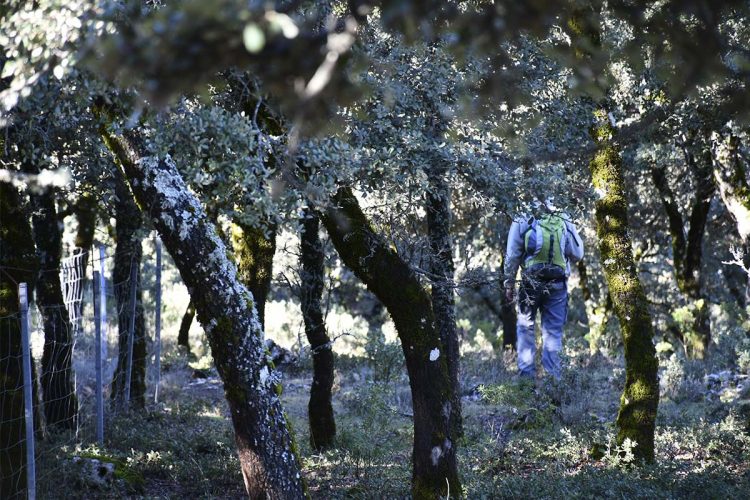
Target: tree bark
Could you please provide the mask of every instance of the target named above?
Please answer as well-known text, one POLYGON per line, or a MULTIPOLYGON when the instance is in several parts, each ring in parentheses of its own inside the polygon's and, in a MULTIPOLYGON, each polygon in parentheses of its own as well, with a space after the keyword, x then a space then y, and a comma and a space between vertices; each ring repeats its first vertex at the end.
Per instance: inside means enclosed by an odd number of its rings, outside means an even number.
POLYGON ((455 268, 453 260, 453 243, 450 231, 452 216, 450 205, 451 199, 450 187, 446 179, 447 167, 444 161, 437 160, 427 172, 430 186, 426 198, 426 209, 427 231, 430 249, 431 298, 433 311, 442 346, 442 351, 446 357, 453 396, 451 404, 451 418, 452 436, 459 437, 463 436, 459 376, 459 343, 457 330, 454 291, 455 285, 454 280, 455 268))
POLYGON ((44 346, 42 360, 41 383, 46 424, 62 429, 77 430, 78 402, 74 383, 75 377, 72 364, 74 337, 63 295, 59 272, 62 253, 62 222, 58 217, 54 194, 50 188, 42 192, 31 194, 33 234, 41 267, 36 286, 36 299, 43 319, 44 329, 44 346))
POLYGON ((303 212, 300 247, 301 275, 301 306, 305 327, 305 333, 311 348, 313 364, 313 377, 308 408, 310 432, 310 442, 313 449, 320 450, 332 446, 336 433, 335 419, 332 403, 332 388, 334 380, 334 356, 330 339, 327 334, 321 302, 324 288, 324 252, 319 233, 319 219, 311 210, 307 209, 303 212))
POLYGON ((128 407, 140 409, 145 408, 147 343, 145 323, 143 312, 140 264, 142 260, 142 244, 139 232, 143 224, 142 215, 134 201, 122 173, 115 171, 116 211, 116 244, 113 274, 114 288, 118 312, 118 355, 116 368, 113 376, 111 397, 115 405, 121 408, 128 407), (132 351, 132 367, 130 387, 130 400, 125 402, 125 393, 127 378, 127 365, 130 321, 135 321, 132 351), (135 267, 136 305, 135 318, 132 318, 131 292, 133 267, 135 267))
MULTIPOLYGON (((504 260, 505 256, 501 253, 499 286, 500 304, 500 316, 502 323, 503 333, 502 344, 504 349, 509 349, 516 350, 517 340, 517 313, 513 302, 508 300, 504 291, 502 284, 502 271, 504 267, 504 260)), ((483 299, 486 303, 488 299, 483 299)), ((507 244, 502 247, 506 248, 507 244)), ((507 231, 504 232, 507 236, 507 231)))
POLYGON ((23 375, 22 366, 23 362, 19 307, 18 284, 26 281, 31 296, 36 275, 37 263, 31 228, 19 194, 15 187, 8 183, 0 182, 0 334, 0 396, 0 459, 0 498, 20 499, 26 497, 26 474, 23 375))
POLYGON ((691 331, 681 332, 681 337, 688 356, 702 359, 709 344, 711 337, 709 312, 707 300, 703 291, 703 283, 701 271, 702 253, 702 244, 712 197, 716 188, 711 176, 710 152, 702 157, 703 162, 699 162, 686 145, 685 150, 686 162, 696 182, 696 190, 689 218, 690 225, 686 238, 684 220, 675 196, 668 183, 664 169, 654 167, 651 172, 654 184, 660 194, 662 202, 668 217, 670 234, 672 242, 673 260, 678 288, 689 300, 694 319, 691 331))
POLYGON ((73 209, 78 225, 74 244, 76 248, 82 249, 82 251, 89 251, 93 245, 97 219, 97 201, 94 195, 89 192, 81 194, 73 209))
POLYGON ((276 248, 276 228, 272 227, 269 231, 269 235, 265 234, 263 229, 236 222, 232 224, 231 242, 236 260, 240 279, 253 295, 261 326, 265 327, 265 304, 269 292, 273 274, 272 270, 274 253, 276 248))
POLYGON ((74 320, 71 325, 73 329, 72 337, 75 338, 83 329, 83 301, 86 279, 86 272, 94 240, 94 234, 96 227, 96 199, 91 193, 84 193, 79 198, 73 209, 78 225, 75 238, 73 256, 73 266, 66 271, 70 273, 71 283, 63 283, 63 293, 72 311, 74 320))
MULTIPOLYGON (((596 231, 602 266, 613 307, 618 318, 622 334, 625 358, 625 385, 616 422, 617 430, 617 444, 622 445, 627 438, 636 443, 633 453, 639 462, 653 462, 655 424, 659 398, 658 363, 653 342, 654 330, 647 299, 636 268, 629 232, 627 209, 628 205, 625 193, 620 148, 615 139, 615 129, 606 110, 602 104, 594 114, 595 121, 590 132, 597 149, 589 165, 594 188, 599 198, 595 204, 596 231)), ((572 44, 581 63, 593 63, 589 48, 601 45, 600 28, 590 9, 576 8, 567 23, 572 35, 572 44)))
POLYGON ((193 301, 191 299, 183 316, 181 322, 178 335, 177 344, 186 348, 189 355, 190 353, 189 333, 195 314, 195 307, 193 301))
POLYGON ((267 361, 262 331, 252 295, 239 281, 235 265, 227 258, 225 246, 196 198, 192 195, 169 157, 160 159, 145 156, 137 149, 139 138, 131 132, 119 137, 102 126, 101 135, 123 171, 138 204, 152 220, 191 293, 199 320, 204 327, 218 371, 224 383, 224 388, 232 419, 240 461, 248 495, 252 498, 291 499, 304 498, 305 492, 292 437, 277 393, 278 387, 275 376, 267 361))
POLYGON ((446 495, 449 486, 451 495, 461 496, 461 488, 457 470, 456 449, 457 445, 451 423, 453 392, 446 356, 435 320, 430 297, 411 268, 375 231, 359 206, 355 196, 349 188, 340 188, 331 201, 331 205, 321 214, 321 218, 341 258, 378 298, 390 313, 401 341, 410 381, 414 418, 412 493, 414 498, 421 499, 446 495))
POLYGON ((606 111, 597 113, 598 125, 591 131, 597 146, 597 152, 589 164, 594 186, 600 196, 596 203, 597 237, 605 276, 615 312, 619 320, 622 332, 626 367, 626 379, 616 423, 618 428, 617 441, 620 445, 628 438, 638 444, 633 451, 638 460, 650 462, 654 461, 654 433, 659 394, 657 371, 658 364, 653 343, 653 326, 647 300, 636 269, 628 229, 627 207, 619 148, 613 137, 614 131, 609 123, 606 111))

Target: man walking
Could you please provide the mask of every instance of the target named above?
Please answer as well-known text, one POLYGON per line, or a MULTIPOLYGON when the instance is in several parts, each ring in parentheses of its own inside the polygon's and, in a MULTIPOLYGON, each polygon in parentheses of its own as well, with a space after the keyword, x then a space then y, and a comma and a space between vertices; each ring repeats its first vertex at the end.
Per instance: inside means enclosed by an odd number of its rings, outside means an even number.
POLYGON ((509 231, 504 269, 506 297, 510 303, 515 299, 515 277, 520 264, 522 268, 522 275, 518 298, 517 347, 519 373, 523 377, 535 378, 535 319, 538 309, 541 313, 541 321, 543 348, 542 365, 547 373, 559 380, 561 372, 559 352, 562 348, 563 329, 567 316, 567 279, 570 274, 570 262, 576 262, 583 257, 583 243, 575 226, 565 214, 550 213, 539 218, 517 219, 513 222, 509 231))

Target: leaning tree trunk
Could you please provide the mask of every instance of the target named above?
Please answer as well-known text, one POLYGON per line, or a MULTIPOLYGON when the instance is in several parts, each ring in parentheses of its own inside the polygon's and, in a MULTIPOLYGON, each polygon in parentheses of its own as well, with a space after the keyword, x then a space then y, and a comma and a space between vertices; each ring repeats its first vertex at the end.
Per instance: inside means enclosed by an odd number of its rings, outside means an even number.
POLYGON ((430 297, 411 268, 372 227, 349 188, 340 188, 321 218, 341 258, 379 299, 390 313, 401 341, 410 381, 414 418, 412 493, 416 499, 431 498, 446 494, 449 488, 451 495, 460 496, 461 490, 457 468, 456 452, 457 444, 451 423, 452 405, 454 397, 447 359, 436 324, 430 297))
POLYGON ((739 153, 739 138, 730 132, 725 136, 715 132, 711 137, 713 154, 713 174, 722 200, 737 224, 737 230, 743 245, 745 271, 748 275, 745 296, 745 304, 750 303, 750 186, 747 180, 747 172, 739 153))
POLYGON ((62 224, 58 217, 54 194, 51 188, 31 196, 33 210, 32 217, 33 234, 41 267, 37 281, 36 298, 43 320, 44 328, 44 347, 42 361, 41 383, 46 424, 57 428, 75 430, 77 426, 78 402, 76 395, 72 360, 74 337, 63 295, 59 272, 62 252, 62 224))
POLYGON ((102 136, 124 173, 139 205, 148 209, 146 215, 153 221, 165 246, 173 258, 183 280, 191 292, 199 320, 204 327, 218 371, 224 383, 224 388, 232 419, 246 489, 250 498, 294 499, 304 497, 305 493, 293 441, 277 392, 278 386, 272 368, 268 366, 262 331, 252 295, 239 281, 236 268, 227 257, 227 250, 197 199, 192 195, 169 157, 162 159, 144 157, 135 149, 139 139, 132 133, 118 137, 102 126, 102 136))
POLYGON ((317 451, 332 446, 336 432, 336 428, 332 402, 332 388, 334 380, 334 356, 330 339, 326 331, 325 322, 321 304, 324 286, 324 252, 319 233, 319 218, 310 210, 304 210, 302 222, 300 250, 301 272, 300 278, 301 284, 300 300, 306 335, 311 347, 313 366, 313 376, 308 407, 311 446, 317 451))
POLYGON ((426 212, 427 230, 430 247, 430 263, 432 307, 443 350, 446 357, 453 395, 451 407, 451 416, 452 436, 459 437, 463 435, 459 378, 459 344, 457 331, 454 290, 455 286, 454 280, 455 268, 453 260, 453 243, 450 231, 452 216, 450 207, 451 195, 450 187, 446 179, 447 166, 443 160, 437 160, 428 171, 428 178, 430 185, 426 198, 426 212))
POLYGON ((35 279, 37 264, 31 228, 19 194, 15 187, 8 183, 0 182, 0 451, 0 498, 18 499, 26 497, 26 475, 23 374, 22 367, 23 362, 19 307, 18 284, 25 281, 29 287, 28 291, 31 296, 35 279))
POLYGON ((276 247, 276 231, 275 227, 270 228, 268 236, 262 228, 258 228, 237 222, 232 224, 231 241, 238 268, 238 274, 242 282, 253 295, 261 326, 265 326, 265 305, 271 284, 273 259, 276 247))
POLYGON ((616 424, 618 429, 617 441, 620 445, 628 438, 638 444, 633 452, 639 460, 651 462, 654 458, 654 442, 655 422, 659 399, 658 364, 653 343, 653 327, 647 299, 640 281, 635 264, 628 229, 627 207, 619 148, 613 138, 614 130, 610 125, 605 111, 596 114, 600 123, 593 130, 592 135, 597 144, 597 152, 589 164, 594 187, 601 196, 596 203, 597 237, 605 276, 615 312, 619 320, 622 332, 626 367, 626 380, 616 424))
POLYGON ((142 291, 140 265, 142 258, 142 245, 139 231, 142 226, 142 216, 133 199, 127 184, 120 171, 115 171, 116 211, 116 244, 113 274, 114 288, 118 312, 118 355, 116 368, 113 376, 111 397, 116 407, 145 408, 147 343, 142 302, 142 291), (132 343, 132 365, 130 377, 130 400, 125 402, 126 392, 129 340, 131 321, 135 321, 132 343), (135 319, 133 316, 131 296, 132 279, 135 275, 136 299, 135 319))

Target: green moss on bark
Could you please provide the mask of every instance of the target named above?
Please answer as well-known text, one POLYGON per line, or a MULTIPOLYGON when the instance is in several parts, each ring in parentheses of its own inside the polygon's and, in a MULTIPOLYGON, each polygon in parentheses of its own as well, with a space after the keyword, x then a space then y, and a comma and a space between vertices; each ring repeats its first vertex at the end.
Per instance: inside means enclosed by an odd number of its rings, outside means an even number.
POLYGON ((275 251, 275 229, 270 229, 267 235, 263 229, 240 223, 232 223, 231 239, 234 255, 238 269, 239 278, 252 294, 254 298, 259 320, 264 326, 265 314, 265 306, 266 298, 270 290, 272 275, 273 259, 275 251))
POLYGON ((618 444, 629 438, 637 443, 634 453, 639 460, 654 461, 654 433, 659 394, 657 372, 658 364, 652 339, 653 327, 646 297, 639 278, 633 257, 632 247, 628 232, 627 205, 623 182, 621 160, 618 145, 613 141, 614 131, 604 117, 604 112, 598 115, 600 124, 592 130, 592 136, 598 145, 598 150, 589 165, 594 186, 600 197, 596 204, 597 237, 605 276, 614 308, 621 325, 626 365, 626 378, 617 419, 618 444))

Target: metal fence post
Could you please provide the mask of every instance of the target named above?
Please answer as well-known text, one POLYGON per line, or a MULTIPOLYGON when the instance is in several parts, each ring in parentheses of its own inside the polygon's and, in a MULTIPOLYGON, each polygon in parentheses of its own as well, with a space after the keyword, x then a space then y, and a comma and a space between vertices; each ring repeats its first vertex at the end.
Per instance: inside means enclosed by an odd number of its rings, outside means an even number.
POLYGON ((130 284, 130 299, 131 311, 128 335, 128 345, 126 369, 126 374, 125 389, 124 393, 125 397, 125 404, 127 407, 130 403, 131 382, 132 376, 134 337, 136 318, 136 300, 137 278, 137 264, 131 263, 130 284))
POLYGON ((100 313, 102 329, 102 335, 103 341, 101 344, 101 354, 103 362, 103 367, 106 362, 108 354, 108 334, 107 317, 106 284, 105 262, 106 256, 105 248, 104 244, 99 246, 100 268, 100 281, 101 304, 100 313))
POLYGON ((30 500, 35 500, 36 496, 35 479, 35 463, 34 422, 32 392, 31 361, 29 329, 27 283, 20 283, 18 290, 21 319, 22 350, 23 362, 24 392, 26 440, 27 474, 27 498, 30 500))
POLYGON ((99 271, 93 270, 93 293, 95 332, 95 347, 96 351, 95 358, 96 384, 96 416, 97 420, 96 427, 96 439, 100 446, 103 446, 104 427, 103 426, 103 402, 102 369, 102 330, 101 317, 102 303, 104 300, 104 287, 103 278, 99 271))
POLYGON ((155 314, 155 335, 156 351, 155 355, 156 375, 154 397, 154 402, 158 403, 159 388, 160 380, 160 367, 161 345, 160 331, 161 329, 161 278, 162 256, 162 248, 160 239, 157 236, 156 243, 156 288, 155 305, 156 309, 155 314))

